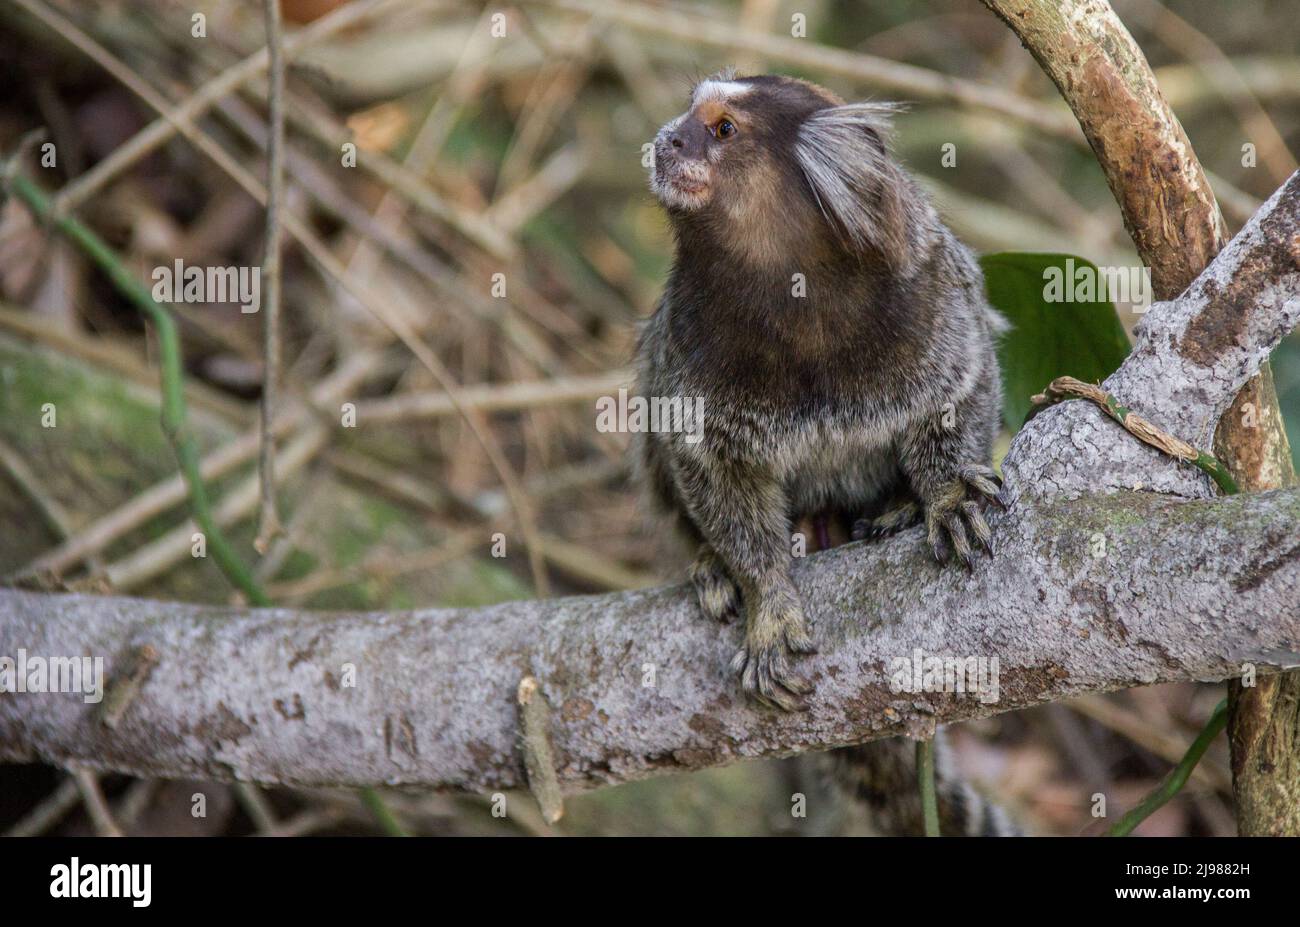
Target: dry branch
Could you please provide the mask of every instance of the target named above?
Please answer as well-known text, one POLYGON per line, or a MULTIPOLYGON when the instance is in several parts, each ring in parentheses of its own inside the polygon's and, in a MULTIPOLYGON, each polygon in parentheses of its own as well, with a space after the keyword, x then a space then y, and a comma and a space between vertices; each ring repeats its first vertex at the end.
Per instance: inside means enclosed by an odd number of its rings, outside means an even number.
POLYGON ((924 544, 914 532, 880 545, 856 544, 810 558, 796 572, 822 652, 802 665, 819 687, 806 714, 769 713, 741 699, 725 667, 740 631, 707 622, 684 587, 603 596, 511 603, 486 609, 375 613, 319 613, 274 609, 244 610, 127 599, 0 592, 0 635, 6 655, 104 655, 108 677, 134 647, 149 641, 161 659, 116 730, 107 730, 78 694, 12 694, 0 699, 0 758, 84 766, 148 776, 230 778, 312 785, 401 783, 485 791, 523 786, 516 701, 519 678, 531 673, 554 710, 552 734, 558 778, 567 791, 753 757, 821 749, 1096 692, 1172 680, 1210 680, 1239 675, 1245 662, 1264 668, 1300 663, 1300 548, 1277 543, 1300 535, 1300 492, 1283 492, 1186 503, 1147 494, 1028 505, 994 525, 1000 555, 969 575, 926 562, 924 544), (971 695, 890 691, 891 659, 910 659, 916 647, 931 655, 999 659, 998 700, 988 705, 971 695), (1096 534, 1106 538, 1106 557, 1093 557, 1096 534))
POLYGON ((268 143, 264 256, 261 270, 264 275, 263 332, 263 370, 261 402, 261 441, 259 451, 259 518, 255 548, 264 555, 271 541, 282 533, 275 491, 275 444, 273 424, 279 387, 282 342, 280 314, 281 269, 280 214, 284 193, 284 115, 285 77, 281 33, 281 16, 279 0, 264 0, 268 61, 268 143))
MULTIPOLYGON (((1122 403, 1164 430, 1200 448, 1208 447, 1217 423, 1244 384, 1259 370, 1273 348, 1300 322, 1300 174, 1295 173, 1178 299, 1154 304, 1138 326, 1133 350, 1117 372, 1101 385, 1122 403)), ((1069 403, 1043 411, 1017 435, 1003 470, 1017 490, 1048 496, 1102 490, 1144 489, 1193 497, 1211 495, 1211 480, 1198 470, 1177 462, 1136 441, 1114 441, 1115 425, 1089 404, 1069 403)))
POLYGON ((1152 269, 1152 281, 1158 298, 1169 298, 1182 290, 1205 266, 1226 240, 1225 228, 1207 180, 1181 125, 1163 98, 1141 50, 1105 0, 984 0, 985 4, 1007 23, 1057 86, 1074 113, 1098 159, 1143 262, 1152 269))

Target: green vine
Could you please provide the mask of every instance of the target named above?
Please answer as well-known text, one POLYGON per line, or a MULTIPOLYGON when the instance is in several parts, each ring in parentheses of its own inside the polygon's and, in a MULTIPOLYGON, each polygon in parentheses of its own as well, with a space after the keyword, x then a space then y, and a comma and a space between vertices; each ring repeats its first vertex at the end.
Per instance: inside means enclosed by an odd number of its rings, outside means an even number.
POLYGON ((924 826, 924 835, 928 837, 941 837, 938 813, 935 774, 934 743, 933 739, 918 741, 916 748, 916 761, 924 826))
POLYGON ((1106 832, 1106 836, 1128 836, 1143 821, 1173 798, 1185 785, 1190 775, 1210 744, 1226 726, 1228 711, 1225 698, 1217 705, 1208 722, 1193 742, 1182 759, 1166 776, 1159 786, 1106 832))
MULTIPOLYGON (((201 475, 199 446, 188 424, 180 339, 172 316, 129 271, 115 253, 92 230, 73 216, 55 214, 49 197, 32 181, 7 169, 4 181, 5 189, 24 203, 38 219, 62 233, 101 269, 117 289, 153 323, 158 336, 161 380, 161 427, 172 446, 187 485, 191 511, 221 572, 255 607, 273 604, 216 523, 208 492, 201 475)), ((375 789, 361 788, 360 795, 382 830, 391 836, 409 836, 375 789)))

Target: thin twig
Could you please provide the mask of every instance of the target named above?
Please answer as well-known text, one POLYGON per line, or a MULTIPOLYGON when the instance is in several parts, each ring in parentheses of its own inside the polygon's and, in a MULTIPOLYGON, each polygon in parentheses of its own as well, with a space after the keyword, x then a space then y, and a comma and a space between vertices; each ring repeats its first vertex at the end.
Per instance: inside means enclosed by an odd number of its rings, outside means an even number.
POLYGON ((74 531, 70 517, 60 502, 46 490, 36 475, 26 463, 19 452, 5 441, 0 438, 0 469, 7 473, 36 507, 41 516, 59 538, 66 538, 74 531))
POLYGON ((120 837, 124 835, 113 816, 102 793, 97 776, 89 770, 82 768, 71 769, 71 774, 81 795, 83 803, 99 836, 120 837))
POLYGON ((488 213, 495 225, 510 234, 514 234, 530 220, 549 206, 581 179, 591 163, 591 158, 579 143, 571 143, 553 154, 534 174, 503 193, 488 213))
POLYGON ((276 830, 265 835, 276 837, 294 837, 303 836, 333 826, 346 818, 346 814, 341 808, 309 808, 283 821, 276 830))
MULTIPOLYGON (((462 387, 461 398, 466 408, 481 412, 515 411, 571 403, 586 402, 614 393, 621 387, 626 387, 633 377, 630 370, 618 369, 602 374, 545 380, 499 383, 462 387)), ((420 392, 403 394, 357 403, 358 419, 370 422, 390 422, 437 418, 456 414, 456 407, 445 393, 420 392)))
POLYGON ((272 539, 281 533, 282 529, 276 505, 274 467, 275 441, 273 433, 273 422, 281 359, 280 312, 281 257, 280 242, 280 211, 283 194, 284 124, 284 59, 281 41, 280 0, 264 0, 266 38, 269 55, 268 107, 269 111, 264 257, 262 266, 263 282, 263 378, 261 398, 261 443, 259 459, 260 493, 259 522, 254 546, 261 555, 266 552, 272 539))
POLYGON ((556 769, 554 751, 551 741, 551 710, 536 678, 530 675, 523 677, 518 686, 517 699, 519 710, 519 743, 525 766, 529 788, 536 800, 546 823, 553 825, 564 815, 563 797, 556 769))
POLYGON ((547 561, 560 571, 601 588, 611 590, 647 588, 662 580, 660 576, 631 569, 596 550, 547 534, 542 534, 543 551, 547 561))
POLYGON ((280 826, 273 809, 265 796, 256 784, 244 782, 235 782, 234 787, 235 797, 253 822, 257 833, 264 836, 278 833, 280 826))
POLYGON ((116 728, 145 683, 150 673, 161 657, 156 648, 149 644, 144 644, 132 653, 118 678, 114 679, 107 692, 100 709, 100 722, 110 729, 116 728))
POLYGON ((138 822, 157 793, 161 781, 152 779, 137 779, 128 786, 124 795, 117 803, 115 809, 115 818, 127 833, 134 830, 138 822))
POLYGON ((1085 383, 1073 377, 1063 376, 1053 380, 1043 392, 1032 397, 1034 408, 1031 414, 1044 407, 1070 398, 1086 399, 1094 403, 1107 415, 1144 443, 1180 460, 1192 464, 1210 476, 1226 495, 1238 493, 1237 484, 1223 463, 1213 456, 1162 430, 1118 402, 1115 398, 1097 385, 1085 383))
MULTIPOLYGON (((1148 723, 1135 713, 1102 696, 1090 695, 1066 703, 1065 707, 1096 722, 1169 763, 1177 763, 1186 749, 1177 736, 1148 723)), ((1232 787, 1231 774, 1224 765, 1204 761, 1196 767, 1192 775, 1205 785, 1229 794, 1232 787)))
POLYGON ((4 837, 21 837, 38 836, 44 834, 57 824, 79 802, 81 793, 75 779, 70 775, 5 833, 4 837))

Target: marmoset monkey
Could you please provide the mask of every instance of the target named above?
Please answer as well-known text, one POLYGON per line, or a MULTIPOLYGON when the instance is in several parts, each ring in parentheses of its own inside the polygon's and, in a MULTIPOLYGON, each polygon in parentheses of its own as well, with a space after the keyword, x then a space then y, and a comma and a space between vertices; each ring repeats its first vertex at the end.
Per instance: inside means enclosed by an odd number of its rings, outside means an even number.
MULTIPOLYGON (((940 560, 953 553, 971 567, 977 546, 992 554, 992 539, 981 510, 1000 490, 990 464, 1002 389, 992 339, 1007 325, 986 301, 980 268, 886 148, 893 106, 845 102, 813 83, 780 76, 738 78, 726 73, 696 85, 687 111, 661 128, 655 139, 649 186, 671 217, 677 252, 662 299, 640 338, 637 391, 644 397, 703 398, 703 418, 684 431, 661 430, 637 436, 639 464, 657 502, 674 516, 697 552, 690 574, 705 614, 724 621, 745 614, 745 641, 732 663, 744 689, 766 705, 797 709, 810 688, 790 666, 791 655, 812 651, 815 642, 790 576, 793 526, 808 517, 851 522, 855 538, 888 533, 924 519, 930 545, 940 560)), ((911 749, 895 739, 832 751, 827 758, 831 781, 870 807, 878 831, 919 834, 922 816, 911 749)), ((947 758, 940 752, 937 790, 941 827, 946 835, 1015 833, 1006 816, 947 771, 947 758)))
POLYGON ((976 547, 993 550, 982 506, 999 495, 997 477, 989 466, 1002 398, 993 339, 1006 324, 987 302, 979 266, 888 152, 891 105, 846 103, 813 83, 780 76, 737 78, 727 73, 697 84, 687 112, 665 125, 656 136, 649 185, 671 217, 677 252, 664 293, 639 342, 638 393, 648 397, 703 397, 703 419, 689 435, 662 430, 639 437, 639 459, 653 494, 698 549, 690 574, 704 613, 720 620, 744 613, 746 637, 732 664, 745 690, 767 705, 795 709, 810 687, 794 672, 789 658, 815 646, 790 575, 793 527, 803 517, 848 519, 857 538, 899 529, 923 518, 936 557, 954 553, 969 566, 976 547))

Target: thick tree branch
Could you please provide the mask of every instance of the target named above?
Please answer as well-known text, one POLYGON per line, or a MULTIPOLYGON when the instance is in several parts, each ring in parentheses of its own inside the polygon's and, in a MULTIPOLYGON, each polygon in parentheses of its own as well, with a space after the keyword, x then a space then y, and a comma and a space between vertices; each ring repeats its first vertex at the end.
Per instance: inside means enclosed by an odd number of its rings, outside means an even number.
POLYGON ((144 643, 157 648, 160 660, 113 731, 79 695, 21 693, 0 695, 0 758, 73 764, 150 776, 228 778, 303 784, 413 784, 484 791, 523 785, 517 742, 517 689, 522 676, 534 675, 552 709, 552 734, 559 780, 566 791, 730 762, 739 758, 800 752, 908 732, 1077 695, 1158 682, 1236 676, 1247 662, 1265 668, 1300 663, 1300 491, 1185 503, 1145 493, 1026 505, 994 524, 999 555, 970 574, 931 563, 915 531, 880 544, 855 544, 812 557, 795 571, 822 652, 802 665, 818 685, 808 713, 770 713, 741 698, 725 668, 740 630, 704 620, 684 587, 592 597, 512 603, 486 609, 367 614, 217 608, 129 599, 0 592, 0 650, 12 657, 19 646, 30 656, 105 656, 110 676, 144 643), (973 695, 890 691, 891 660, 911 658, 916 647, 928 655, 998 659, 997 700, 986 704, 973 695))
MULTIPOLYGON (((1118 371, 1102 385, 1121 402, 1143 415, 1159 427, 1203 449, 1209 449, 1217 420, 1275 347, 1300 321, 1300 175, 1298 171, 1268 200, 1255 216, 1178 299, 1153 305, 1137 329, 1137 344, 1118 371)), ((1193 497, 1208 497, 1213 491, 1208 476, 1137 442, 1115 439, 1115 426, 1090 404, 1074 402, 1049 408, 1018 433, 1003 469, 1015 494, 1074 495, 1097 490, 1145 489, 1193 497)))
MULTIPOLYGON (((1183 128, 1163 97, 1144 55, 1106 0, 983 0, 1013 29, 1065 97, 1095 152, 1143 263, 1150 268, 1156 298, 1170 299, 1182 292, 1216 255, 1226 240, 1226 230, 1213 194, 1183 128)), ((1226 416, 1226 406, 1214 409, 1219 425, 1215 449, 1245 489, 1262 489, 1294 484, 1295 474, 1268 367, 1264 365, 1258 378, 1245 382, 1226 416)), ((1231 336, 1232 315, 1245 305, 1222 304, 1223 317, 1200 331, 1188 331, 1187 340, 1231 336)))
POLYGON ((1184 130, 1165 101, 1143 53, 1106 0, 983 0, 1017 35, 1057 87, 1075 115, 1097 157, 1143 263, 1150 267, 1156 298, 1167 299, 1182 291, 1220 249, 1228 236, 1216 201, 1184 130))

